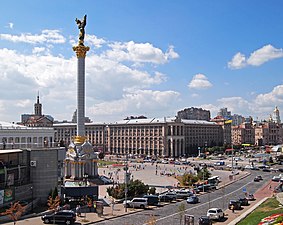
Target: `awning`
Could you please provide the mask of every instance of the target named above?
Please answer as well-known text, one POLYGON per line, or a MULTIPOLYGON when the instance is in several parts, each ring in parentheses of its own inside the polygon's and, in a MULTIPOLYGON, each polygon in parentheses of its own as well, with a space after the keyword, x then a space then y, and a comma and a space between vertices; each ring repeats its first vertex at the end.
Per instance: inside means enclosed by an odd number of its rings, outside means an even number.
POLYGON ((65 194, 65 197, 75 197, 92 196, 97 196, 98 198, 98 186, 94 186, 80 187, 68 187, 62 186, 61 189, 62 194, 65 194))

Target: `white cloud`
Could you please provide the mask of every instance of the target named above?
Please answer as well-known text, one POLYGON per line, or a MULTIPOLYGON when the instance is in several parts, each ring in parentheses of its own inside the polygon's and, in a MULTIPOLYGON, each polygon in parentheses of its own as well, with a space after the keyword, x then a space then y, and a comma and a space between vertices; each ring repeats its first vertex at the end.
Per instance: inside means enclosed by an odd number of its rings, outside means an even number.
POLYGON ((40 53, 45 52, 46 48, 44 47, 34 47, 32 51, 33 54, 37 54, 40 53))
POLYGON ((271 106, 278 105, 283 103, 283 85, 279 85, 275 87, 274 87, 272 91, 268 93, 262 94, 260 94, 256 97, 255 102, 257 106, 271 106))
POLYGON ((239 52, 236 54, 230 62, 228 62, 228 67, 231 69, 239 69, 248 66, 248 65, 253 66, 259 66, 271 60, 278 58, 282 58, 283 56, 283 49, 277 49, 273 47, 273 46, 269 44, 270 45, 266 45, 250 54, 250 57, 246 59, 245 55, 239 52))
POLYGON ((263 64, 264 63, 277 58, 282 58, 283 56, 283 50, 274 48, 272 45, 267 45, 259 49, 252 53, 247 62, 249 65, 258 66, 263 64))
POLYGON ((97 48, 101 48, 103 44, 107 43, 105 42, 107 41, 101 38, 97 38, 97 36, 93 35, 89 35, 91 34, 87 35, 86 34, 85 42, 90 44, 91 45, 96 47, 97 48))
POLYGON ((105 102, 97 104, 90 109, 90 111, 96 119, 98 116, 113 115, 122 115, 120 114, 127 115, 135 113, 138 114, 142 114, 153 115, 160 111, 171 109, 173 102, 177 101, 180 94, 174 91, 164 91, 142 90, 137 90, 133 92, 125 92, 122 97, 122 98, 117 100, 105 102))
POLYGON ((14 25, 12 22, 9 22, 8 25, 10 29, 13 29, 14 25))
POLYGON ((212 87, 212 85, 210 81, 209 81, 205 75, 201 74, 196 74, 188 85, 189 88, 192 89, 206 89, 212 87))
MULTIPOLYGON (((32 54, 21 53, 14 50, 4 49, 0 49, 0 77, 1 81, 0 86, 0 95, 10 107, 2 108, 3 113, 0 114, 3 119, 12 116, 14 113, 7 113, 9 110, 22 113, 33 113, 33 106, 37 92, 40 91, 43 105, 44 114, 50 114, 58 120, 67 119, 71 118, 72 114, 76 107, 76 78, 77 60, 75 56, 69 59, 62 56, 53 56, 48 50, 48 46, 44 47, 35 46, 32 50, 32 54)), ((179 93, 172 91, 156 91, 150 90, 152 85, 157 85, 167 80, 166 75, 156 70, 155 66, 150 72, 142 67, 139 69, 130 67, 110 58, 106 58, 105 54, 97 55, 89 53, 86 59, 86 111, 90 114, 86 115, 97 120, 104 121, 102 112, 98 118, 97 115, 100 111, 109 115, 109 112, 113 111, 112 119, 122 118, 126 115, 138 113, 145 114, 148 112, 154 114, 155 110, 163 110, 174 107, 170 103, 176 102, 179 93)), ((9 121, 16 119, 6 119, 9 121)))
POLYGON ((41 34, 37 34, 35 35, 28 33, 26 33, 18 35, 4 34, 0 34, 0 39, 15 42, 22 42, 32 44, 44 43, 59 44, 65 43, 65 37, 62 35, 61 35, 59 30, 43 30, 41 34))
POLYGON ((245 55, 244 55, 239 52, 233 57, 233 59, 229 62, 228 63, 228 67, 232 69, 238 69, 242 68, 246 66, 246 60, 245 55))
POLYGON ((169 46, 169 48, 164 54, 161 49, 154 47, 152 44, 148 43, 136 43, 132 41, 123 43, 120 42, 116 42, 112 44, 109 44, 109 47, 113 49, 109 50, 105 53, 105 57, 121 62, 124 61, 147 63, 162 64, 163 64, 169 61, 167 60, 178 58, 179 56, 174 50, 173 46, 169 46))
POLYGON ((246 100, 241 97, 228 97, 224 98, 221 98, 217 100, 219 103, 220 108, 225 107, 229 108, 229 110, 236 112, 244 112, 249 110, 246 110, 250 108, 250 103, 246 100))

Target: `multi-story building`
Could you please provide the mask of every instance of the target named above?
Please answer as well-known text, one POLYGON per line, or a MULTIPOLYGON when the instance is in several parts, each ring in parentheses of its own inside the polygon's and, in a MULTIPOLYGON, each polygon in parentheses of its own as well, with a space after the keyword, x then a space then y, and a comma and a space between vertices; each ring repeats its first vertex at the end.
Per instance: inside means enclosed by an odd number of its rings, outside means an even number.
POLYGON ((276 106, 273 112, 273 117, 272 118, 275 123, 280 124, 281 124, 280 113, 278 107, 276 106))
POLYGON ((37 101, 34 105, 34 114, 22 114, 21 117, 21 124, 25 126, 34 127, 52 127, 53 123, 54 120, 52 116, 48 115, 43 115, 42 112, 42 105, 39 100, 39 94, 37 97, 37 101))
POLYGON ((237 126, 245 122, 245 119, 242 115, 234 114, 232 116, 232 126, 237 126))
POLYGON ((187 108, 183 110, 177 112, 177 117, 182 118, 180 119, 195 120, 203 120, 210 121, 211 115, 209 110, 205 110, 201 108, 197 108, 191 107, 192 108, 187 108))
POLYGON ((54 138, 54 129, 50 127, 29 127, 21 125, 10 123, 4 122, 0 122, 0 141, 1 141, 0 145, 2 149, 28 148, 32 148, 51 147, 53 146, 54 138))
MULTIPOLYGON (((99 151, 107 151, 106 147, 107 135, 107 125, 104 123, 86 123, 85 125, 86 135, 90 143, 99 151)), ((55 131, 55 135, 54 138, 56 143, 64 143, 65 146, 67 146, 71 143, 73 136, 74 138, 77 134, 77 124, 75 123, 68 122, 64 123, 55 123, 53 126, 55 131)))
MULTIPOLYGON (((91 123, 85 124, 87 136, 90 142, 99 149, 114 154, 132 154, 167 157, 175 157, 185 155, 197 154, 198 147, 210 146, 223 144, 223 131, 221 125, 217 125, 216 123, 202 120, 185 120, 178 118, 154 118, 152 119, 135 119, 123 120, 118 122, 106 124, 99 124, 91 123)), ((71 138, 76 134, 76 124, 54 124, 55 134, 55 139, 58 141, 62 140, 66 143, 70 142, 71 138)))
POLYGON ((269 121, 267 122, 263 122, 256 127, 255 130, 255 144, 260 146, 267 145, 275 145, 282 144, 283 142, 283 131, 282 124, 279 124, 273 121, 269 121))
POLYGON ((241 125, 237 126, 232 126, 232 144, 234 145, 249 144, 254 145, 255 141, 255 131, 254 127, 252 123, 242 123, 241 125))
POLYGON ((227 111, 229 110, 226 108, 221 108, 217 114, 217 116, 223 117, 223 118, 227 120, 230 119, 231 119, 231 111, 227 111))
POLYGON ((221 116, 217 116, 210 121, 214 122, 220 125, 221 125, 221 126, 223 130, 223 138, 224 144, 230 144, 232 143, 231 134, 231 128, 232 120, 228 120, 224 118, 221 116))

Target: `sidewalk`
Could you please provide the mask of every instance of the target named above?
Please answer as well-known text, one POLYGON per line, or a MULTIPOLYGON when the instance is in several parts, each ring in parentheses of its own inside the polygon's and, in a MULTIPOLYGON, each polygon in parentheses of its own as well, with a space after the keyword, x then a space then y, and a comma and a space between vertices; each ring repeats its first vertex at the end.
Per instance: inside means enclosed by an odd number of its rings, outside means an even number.
MULTIPOLYGON (((256 208, 264 201, 268 198, 271 197, 272 197, 274 188, 275 187, 279 184, 278 183, 270 181, 264 185, 261 189, 256 192, 255 192, 254 196, 256 200, 254 201, 249 201, 250 205, 248 206, 244 206, 242 210, 235 210, 234 214, 232 211, 232 210, 227 209, 225 212, 225 217, 228 218, 224 223, 229 225, 234 225, 241 221, 243 219, 249 214, 256 208), (271 184, 271 189, 270 187, 271 184)), ((218 223, 214 223, 214 225, 221 225, 225 224, 222 222, 216 222, 218 223)))
POLYGON ((114 209, 113 211, 112 208, 113 207, 104 207, 104 211, 102 216, 98 216, 98 214, 96 213, 91 212, 89 213, 82 213, 81 217, 77 217, 77 222, 81 222, 80 223, 85 225, 90 224, 94 224, 101 221, 107 220, 118 217, 135 213, 142 211, 143 211, 143 209, 139 209, 127 208, 127 212, 125 212, 125 209, 123 205, 121 204, 115 204, 114 209))

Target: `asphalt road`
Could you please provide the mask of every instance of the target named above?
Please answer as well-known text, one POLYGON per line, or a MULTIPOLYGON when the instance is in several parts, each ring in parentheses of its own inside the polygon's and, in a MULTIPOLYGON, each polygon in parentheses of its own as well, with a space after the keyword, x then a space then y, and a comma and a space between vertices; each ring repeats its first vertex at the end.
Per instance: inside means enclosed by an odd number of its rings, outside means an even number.
MULTIPOLYGON (((151 217, 154 216, 158 225, 180 225, 180 214, 178 209, 180 204, 184 203, 186 208, 185 213, 190 215, 194 215, 196 222, 198 217, 202 215, 206 215, 206 213, 209 208, 216 207, 222 208, 225 212, 228 206, 228 201, 231 199, 237 199, 240 197, 244 197, 244 190, 250 193, 254 193, 258 189, 270 180, 276 173, 265 173, 261 171, 250 171, 253 173, 251 175, 234 183, 216 191, 199 196, 200 203, 196 204, 187 204, 186 201, 178 202, 174 204, 170 204, 162 207, 150 210, 145 210, 141 212, 130 215, 101 222, 96 224, 101 225, 142 225, 147 224, 151 217), (261 174, 264 180, 260 182, 254 182, 253 179, 255 176, 261 174)), ((225 220, 223 220, 223 224, 225 224, 225 220)))

